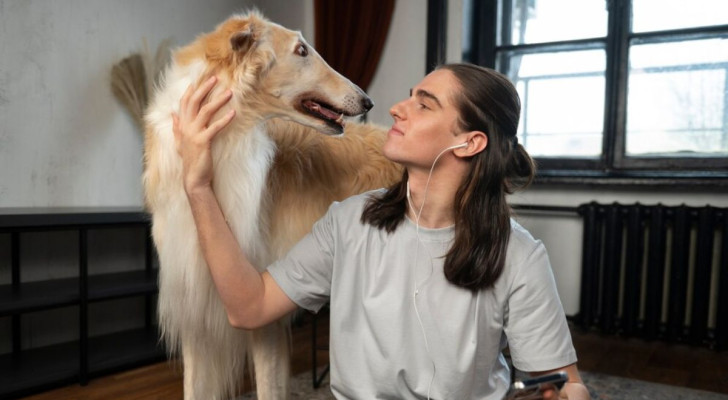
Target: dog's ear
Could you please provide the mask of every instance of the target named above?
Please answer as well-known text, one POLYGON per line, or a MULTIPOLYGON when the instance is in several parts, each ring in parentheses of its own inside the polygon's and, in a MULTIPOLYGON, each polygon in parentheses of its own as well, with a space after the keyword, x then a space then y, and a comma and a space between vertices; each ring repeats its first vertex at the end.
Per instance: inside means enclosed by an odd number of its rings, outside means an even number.
MULTIPOLYGON (((249 20, 229 33, 229 47, 226 48, 226 52, 235 67, 236 74, 241 74, 248 77, 253 77, 260 76, 266 73, 275 60, 275 54, 271 46, 265 43, 264 39, 266 27, 264 23, 256 20, 249 20)), ((249 78, 241 78, 242 81, 249 78)))
POLYGON ((230 43, 232 50, 239 53, 242 52, 247 52, 253 45, 256 39, 256 35, 254 31, 254 27, 253 24, 249 24, 245 30, 239 31, 233 34, 230 39, 230 43))

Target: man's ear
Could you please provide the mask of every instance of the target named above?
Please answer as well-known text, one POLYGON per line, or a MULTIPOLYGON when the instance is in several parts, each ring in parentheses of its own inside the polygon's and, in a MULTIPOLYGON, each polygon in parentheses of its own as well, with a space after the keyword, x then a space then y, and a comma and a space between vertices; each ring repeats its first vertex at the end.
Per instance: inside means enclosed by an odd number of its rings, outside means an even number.
POLYGON ((487 147, 488 143, 488 136, 484 132, 478 131, 470 131, 472 132, 467 132, 461 135, 467 138, 467 146, 462 148, 456 149, 456 154, 462 157, 471 157, 483 151, 487 147))

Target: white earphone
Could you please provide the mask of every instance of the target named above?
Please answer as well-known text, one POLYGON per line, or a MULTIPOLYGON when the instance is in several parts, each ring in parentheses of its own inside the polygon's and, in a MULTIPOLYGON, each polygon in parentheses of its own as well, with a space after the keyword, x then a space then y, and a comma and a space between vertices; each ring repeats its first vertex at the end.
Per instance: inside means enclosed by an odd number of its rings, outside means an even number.
MULTIPOLYGON (((407 200, 411 209, 415 212, 415 218, 417 241, 415 252, 414 268, 416 270, 419 257, 419 246, 422 241, 419 234, 419 222, 425 203, 427 196, 427 192, 434 168, 436 163, 443 154, 448 151, 466 147, 468 146, 468 141, 460 144, 448 147, 441 151, 434 160, 426 183, 421 206, 417 212, 411 200, 410 190, 408 181, 406 190, 407 200)), ((433 372, 430 382, 428 386, 427 399, 430 400, 430 393, 437 371, 435 363, 430 350, 427 335, 417 305, 417 298, 419 294, 419 290, 415 272, 414 277, 412 299, 415 312, 418 321, 423 335, 426 350, 432 364, 433 372)), ((426 247, 424 247, 428 254, 430 262, 431 272, 434 268, 432 265, 432 257, 426 247)))
POLYGON ((448 150, 452 150, 454 149, 466 147, 468 146, 468 142, 464 142, 464 143, 457 145, 446 148, 444 151, 448 150))

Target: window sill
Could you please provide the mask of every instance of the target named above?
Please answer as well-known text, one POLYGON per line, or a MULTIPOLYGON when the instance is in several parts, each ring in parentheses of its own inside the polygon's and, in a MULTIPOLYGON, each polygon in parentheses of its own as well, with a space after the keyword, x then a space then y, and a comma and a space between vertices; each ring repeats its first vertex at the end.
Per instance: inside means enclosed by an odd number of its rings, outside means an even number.
POLYGON ((551 170, 539 170, 533 185, 539 186, 574 185, 586 186, 613 187, 668 187, 676 189, 694 188, 709 188, 728 192, 728 171, 645 171, 639 170, 623 171, 573 170, 551 170))

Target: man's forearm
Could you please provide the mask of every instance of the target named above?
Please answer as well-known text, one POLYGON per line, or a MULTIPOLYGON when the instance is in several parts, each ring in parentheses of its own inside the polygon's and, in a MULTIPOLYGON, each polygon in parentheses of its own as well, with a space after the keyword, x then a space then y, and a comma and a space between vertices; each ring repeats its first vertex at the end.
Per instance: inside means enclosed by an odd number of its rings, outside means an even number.
POLYGON ((236 240, 225 219, 214 192, 210 187, 188 192, 188 198, 197 229, 199 239, 203 254, 228 315, 228 318, 232 325, 242 327, 254 323, 259 317, 264 291, 263 279, 258 271, 248 260, 236 240))

